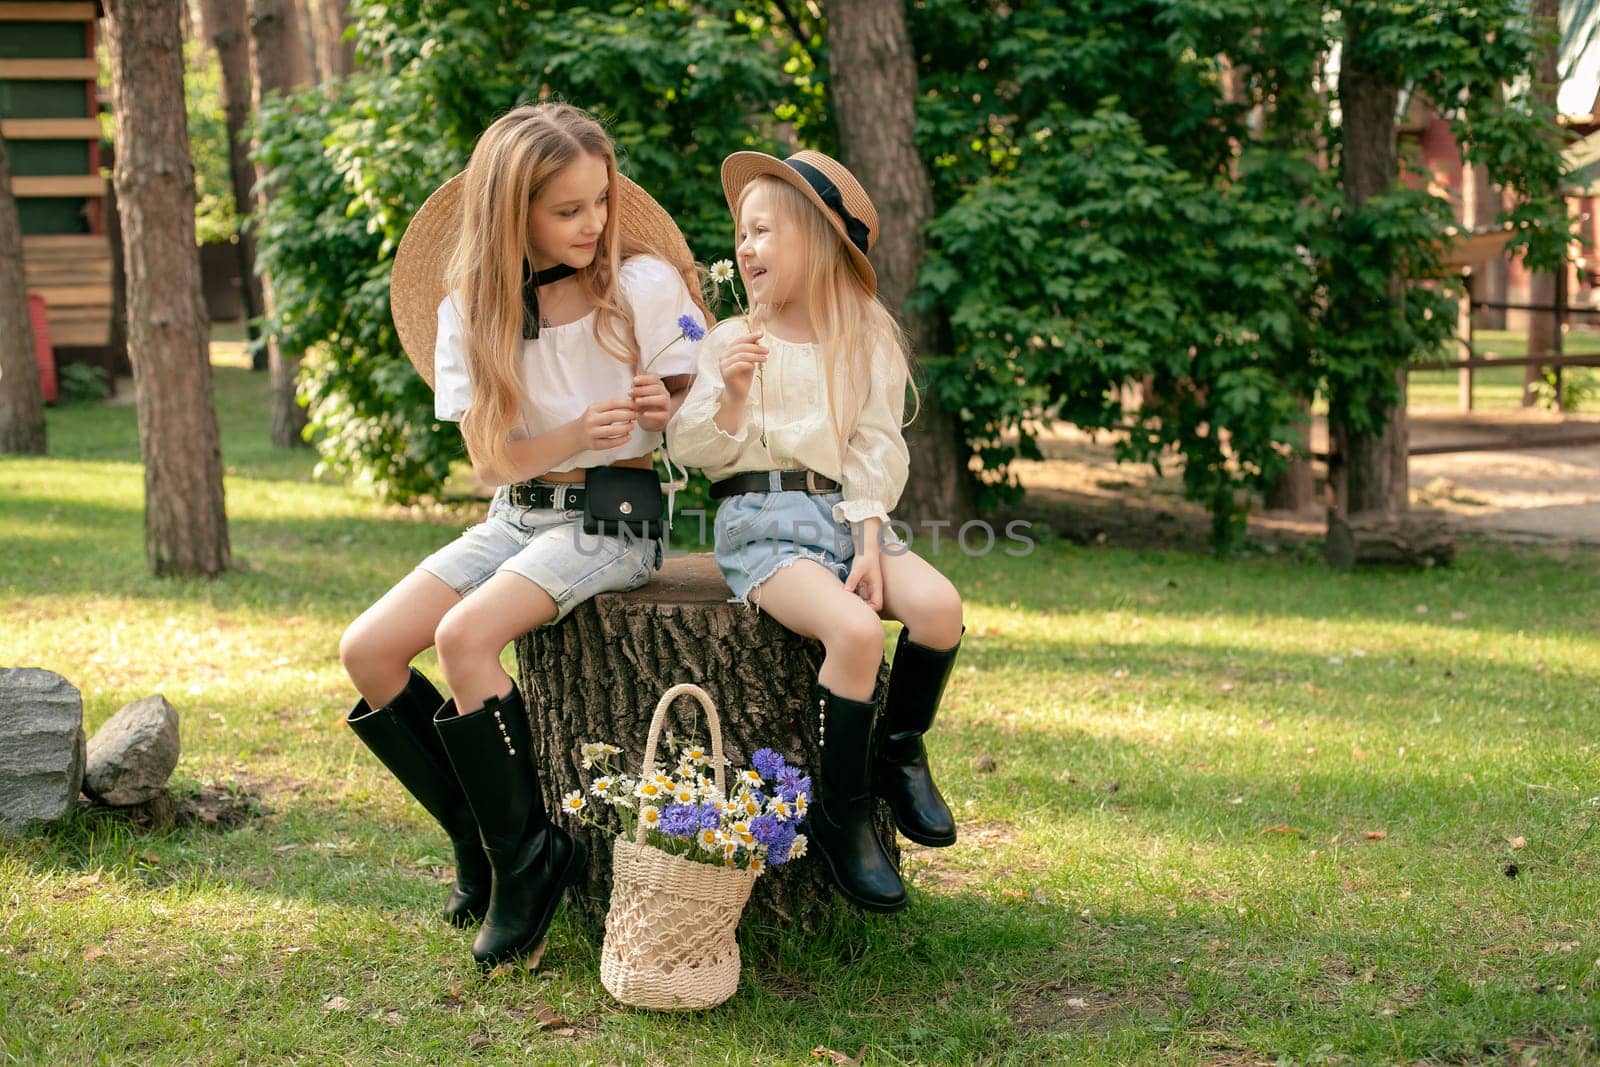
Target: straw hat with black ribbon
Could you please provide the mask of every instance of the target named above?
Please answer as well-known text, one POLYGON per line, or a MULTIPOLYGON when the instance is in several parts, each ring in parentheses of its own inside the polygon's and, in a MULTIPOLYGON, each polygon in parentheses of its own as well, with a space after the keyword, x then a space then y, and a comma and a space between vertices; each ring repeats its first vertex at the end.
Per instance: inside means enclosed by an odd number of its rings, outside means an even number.
POLYGON ((861 184, 842 164, 820 152, 802 150, 783 160, 759 152, 747 151, 732 153, 721 165, 721 180, 730 209, 737 219, 739 199, 748 183, 761 176, 775 177, 800 191, 824 216, 839 234, 853 266, 870 293, 876 293, 876 274, 867 256, 878 238, 879 222, 877 211, 861 184))
MULTIPOLYGON (((402 237, 392 268, 390 291, 392 316, 404 351, 431 388, 434 382, 434 357, 438 308, 449 291, 447 269, 462 227, 461 196, 465 174, 457 174, 434 192, 413 218, 402 237)), ((615 203, 623 255, 642 251, 661 256, 688 279, 694 277, 694 260, 684 237, 670 215, 640 186, 618 173, 615 203)))

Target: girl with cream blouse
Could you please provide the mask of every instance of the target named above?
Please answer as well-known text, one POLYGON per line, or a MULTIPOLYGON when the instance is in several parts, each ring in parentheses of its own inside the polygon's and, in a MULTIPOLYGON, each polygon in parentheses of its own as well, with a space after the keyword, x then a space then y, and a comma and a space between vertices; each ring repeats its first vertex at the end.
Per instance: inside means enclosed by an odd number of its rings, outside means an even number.
POLYGON ((673 458, 706 470, 718 501, 715 553, 736 601, 757 606, 800 635, 821 641, 826 655, 809 698, 822 753, 807 822, 808 839, 846 900, 869 911, 892 912, 907 906, 905 888, 872 829, 875 797, 888 800, 900 832, 926 846, 949 846, 957 837, 953 819, 932 778, 922 737, 931 725, 963 633, 961 598, 946 577, 895 539, 886 524, 907 482, 910 455, 902 434, 909 369, 902 332, 876 296, 876 278, 867 255, 879 232, 876 210, 853 174, 827 155, 803 150, 785 161, 751 151, 724 160, 721 181, 736 222, 737 260, 753 312, 721 324, 703 341, 690 393, 667 427, 673 458), (880 717, 873 694, 884 652, 883 618, 903 623, 880 717))

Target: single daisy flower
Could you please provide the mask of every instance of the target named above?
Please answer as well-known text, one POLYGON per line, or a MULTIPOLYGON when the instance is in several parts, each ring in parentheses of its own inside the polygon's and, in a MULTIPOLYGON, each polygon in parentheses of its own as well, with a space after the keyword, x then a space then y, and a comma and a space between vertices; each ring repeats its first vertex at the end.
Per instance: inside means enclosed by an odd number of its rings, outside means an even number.
POLYGON ((748 769, 740 773, 740 778, 742 782, 754 788, 759 788, 764 784, 764 780, 758 771, 752 769, 748 769))
POLYGON ((807 851, 807 837, 803 834, 797 834, 794 839, 790 847, 789 858, 791 861, 804 856, 807 851))
POLYGON ((611 789, 614 784, 614 780, 609 776, 603 776, 598 778, 591 784, 590 791, 594 796, 602 798, 607 798, 611 789))
POLYGON ((581 812, 586 806, 586 801, 579 791, 573 790, 564 796, 562 802, 563 809, 571 813, 581 812))
POLYGON ((640 817, 643 824, 646 828, 654 829, 658 826, 660 819, 660 810, 657 806, 646 805, 641 807, 640 812, 640 817))
POLYGON ((769 803, 768 809, 769 813, 781 820, 786 821, 790 819, 792 814, 792 809, 790 805, 780 797, 774 797, 769 803))
POLYGON ((713 851, 718 848, 720 844, 718 839, 720 835, 713 829, 702 829, 697 836, 697 841, 701 847, 709 851, 713 851))
POLYGON ((712 264, 709 271, 711 279, 717 284, 731 283, 735 275, 735 269, 733 263, 730 259, 723 259, 712 264))
POLYGON ((640 782, 634 792, 636 796, 643 800, 650 801, 658 800, 664 796, 665 792, 663 787, 653 780, 640 782))

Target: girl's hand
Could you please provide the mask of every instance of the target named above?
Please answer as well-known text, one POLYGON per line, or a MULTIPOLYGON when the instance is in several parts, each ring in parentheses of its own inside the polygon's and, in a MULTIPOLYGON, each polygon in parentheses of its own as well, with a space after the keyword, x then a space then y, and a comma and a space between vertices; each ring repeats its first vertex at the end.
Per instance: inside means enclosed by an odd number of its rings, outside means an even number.
POLYGON ((630 436, 639 417, 632 401, 619 399, 592 404, 578 423, 578 431, 583 450, 602 451, 620 446, 630 436))
POLYGON ((883 577, 880 557, 876 551, 857 552, 852 564, 850 573, 845 583, 845 590, 856 594, 876 612, 881 612, 883 605, 883 577))
POLYGON ((722 353, 720 359, 720 369, 726 392, 735 401, 742 402, 747 398, 754 373, 757 366, 766 362, 769 351, 760 342, 760 334, 749 334, 730 344, 722 353))
POLYGON ((664 430, 670 416, 670 394, 661 378, 655 374, 643 373, 634 377, 629 397, 638 411, 638 423, 641 429, 651 432, 664 430))

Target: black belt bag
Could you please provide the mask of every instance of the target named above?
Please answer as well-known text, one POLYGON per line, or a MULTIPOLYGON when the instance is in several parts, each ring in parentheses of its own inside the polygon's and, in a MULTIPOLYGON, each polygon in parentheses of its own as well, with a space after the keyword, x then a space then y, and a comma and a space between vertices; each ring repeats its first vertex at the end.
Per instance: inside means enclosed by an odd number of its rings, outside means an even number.
POLYGON ((604 466, 587 469, 583 505, 583 529, 590 534, 616 534, 623 526, 645 538, 657 538, 665 535, 665 502, 659 477, 654 469, 622 466, 604 466))

